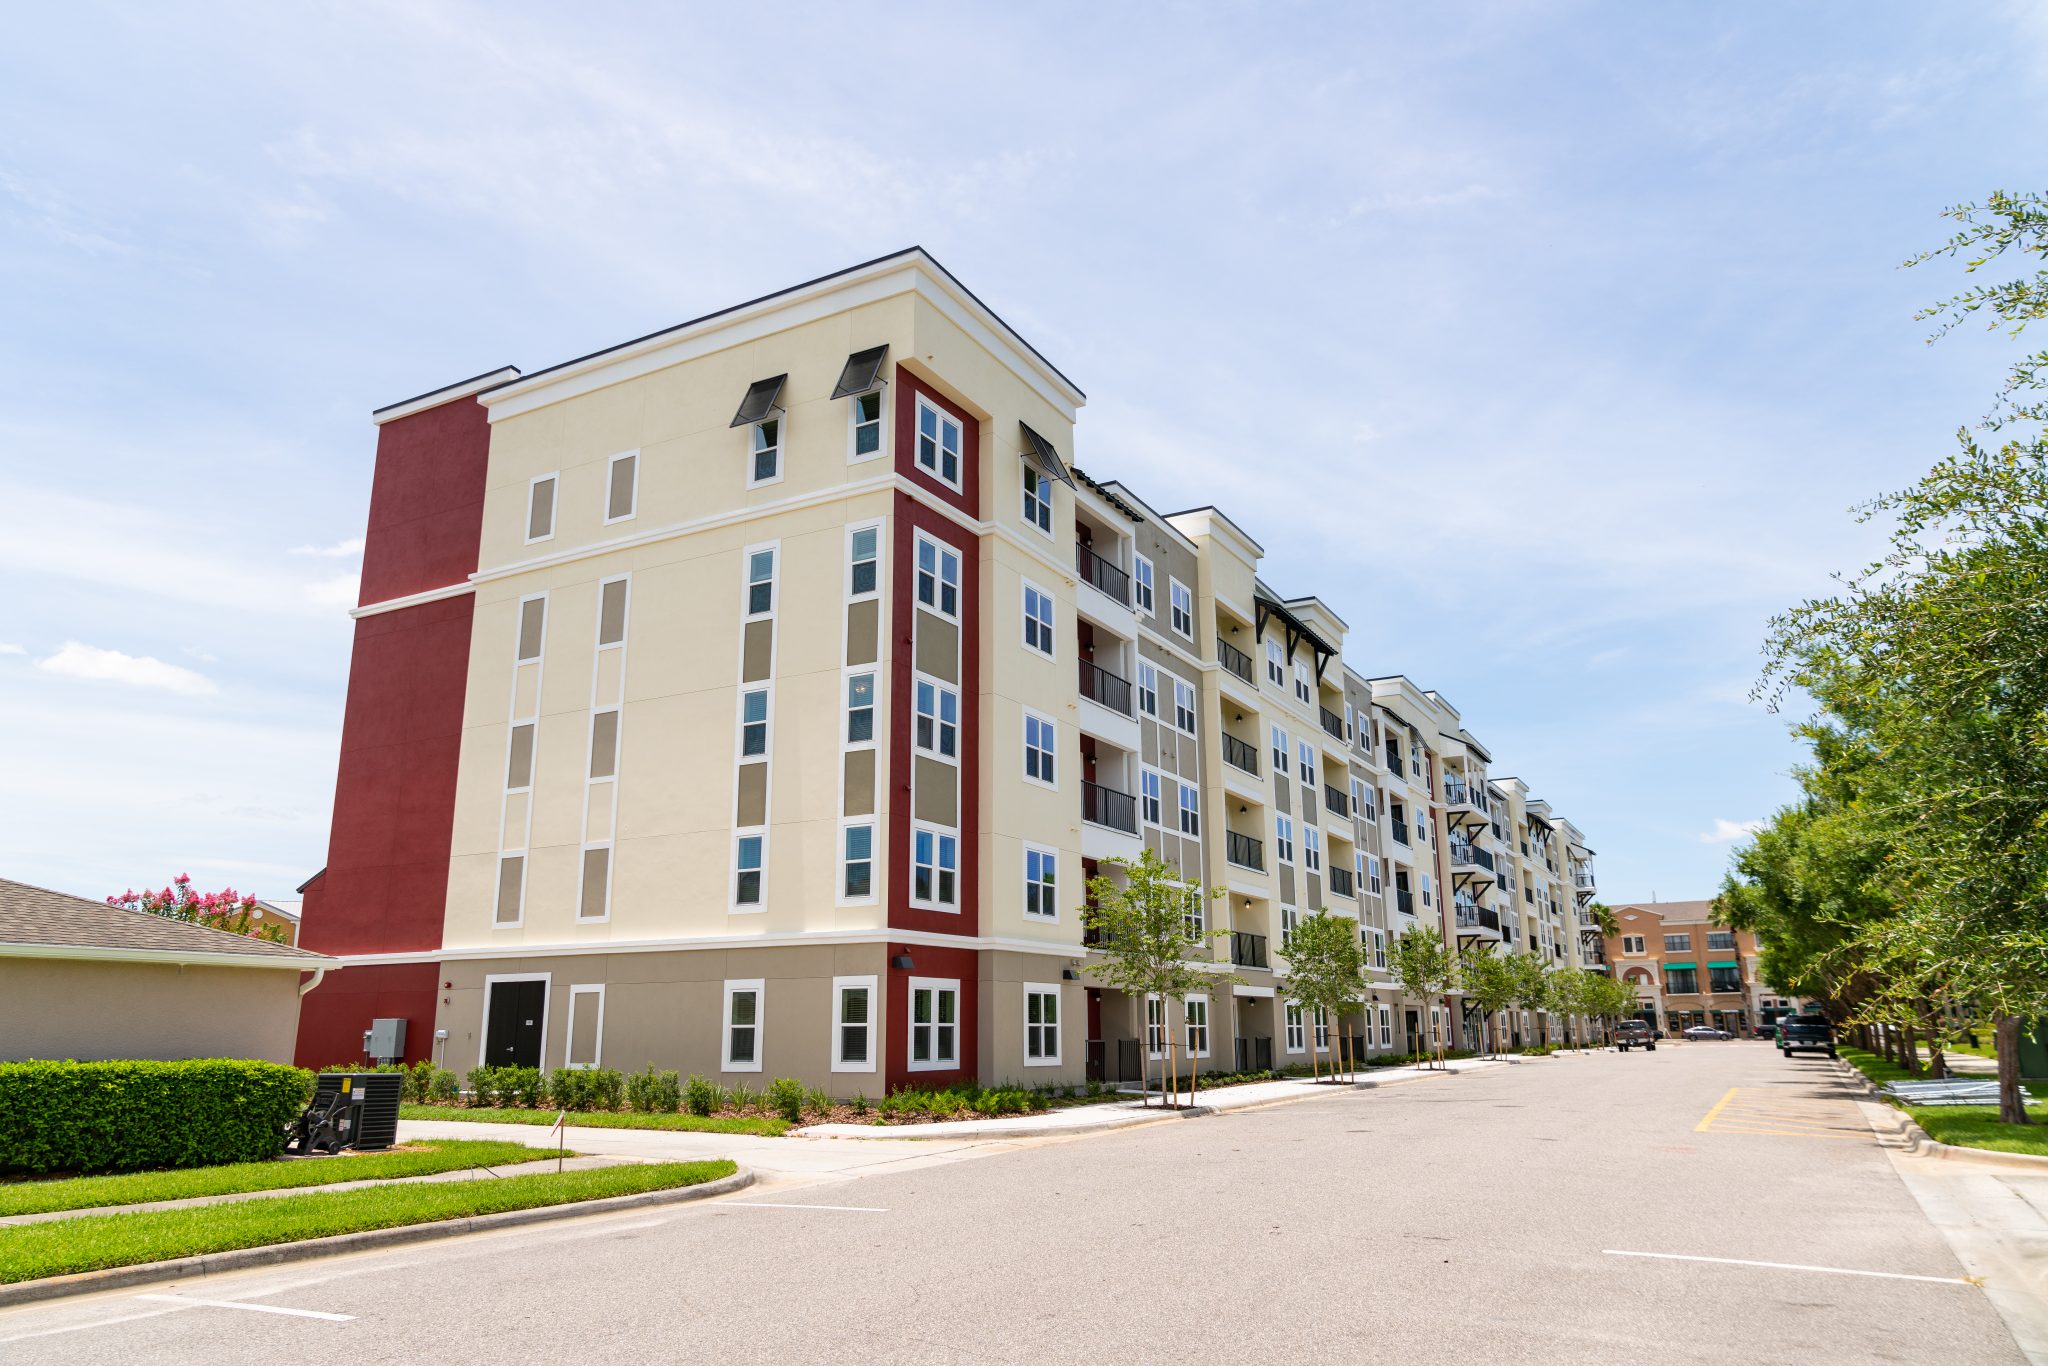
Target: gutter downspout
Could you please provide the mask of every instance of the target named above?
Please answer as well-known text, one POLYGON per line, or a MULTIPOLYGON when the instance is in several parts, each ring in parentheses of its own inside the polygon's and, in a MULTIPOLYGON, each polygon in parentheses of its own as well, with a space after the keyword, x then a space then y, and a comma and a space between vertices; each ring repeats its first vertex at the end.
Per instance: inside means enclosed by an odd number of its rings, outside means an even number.
POLYGON ((310 980, 302 984, 298 994, 302 998, 320 985, 329 969, 323 966, 312 969, 312 975, 310 980))

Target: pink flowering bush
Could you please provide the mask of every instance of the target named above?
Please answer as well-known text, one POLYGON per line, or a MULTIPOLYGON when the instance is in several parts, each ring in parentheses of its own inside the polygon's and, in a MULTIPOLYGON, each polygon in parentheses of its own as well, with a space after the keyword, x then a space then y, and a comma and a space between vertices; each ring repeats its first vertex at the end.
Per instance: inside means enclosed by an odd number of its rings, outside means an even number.
POLYGON ((258 924, 257 898, 230 889, 200 895, 194 891, 189 875, 180 874, 171 885, 157 891, 136 892, 132 888, 121 895, 107 898, 108 904, 132 910, 147 912, 232 933, 285 943, 286 928, 280 923, 258 924))

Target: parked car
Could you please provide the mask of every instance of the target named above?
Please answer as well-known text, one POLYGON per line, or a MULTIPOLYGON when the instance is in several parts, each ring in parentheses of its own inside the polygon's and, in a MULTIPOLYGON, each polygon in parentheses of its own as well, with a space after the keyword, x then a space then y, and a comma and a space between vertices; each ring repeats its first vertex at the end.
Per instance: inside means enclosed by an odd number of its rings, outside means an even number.
POLYGON ((1831 1021, 1823 1015, 1786 1016, 1779 1021, 1777 1043, 1782 1056, 1789 1057, 1796 1051, 1824 1052, 1830 1058, 1837 1056, 1837 1046, 1831 1021))
POLYGON ((1711 1040, 1731 1040, 1734 1036, 1729 1032, 1715 1027, 1703 1025, 1696 1025, 1683 1030, 1683 1038, 1690 1041, 1711 1040))
POLYGON ((1761 1021, 1753 1026, 1753 1039, 1775 1039, 1777 1030, 1775 1021, 1761 1021))
POLYGON ((1632 1047, 1640 1046, 1647 1051, 1655 1051, 1657 1032, 1645 1022, 1640 1020, 1623 1020, 1616 1026, 1614 1036, 1618 1051, 1627 1051, 1632 1047))

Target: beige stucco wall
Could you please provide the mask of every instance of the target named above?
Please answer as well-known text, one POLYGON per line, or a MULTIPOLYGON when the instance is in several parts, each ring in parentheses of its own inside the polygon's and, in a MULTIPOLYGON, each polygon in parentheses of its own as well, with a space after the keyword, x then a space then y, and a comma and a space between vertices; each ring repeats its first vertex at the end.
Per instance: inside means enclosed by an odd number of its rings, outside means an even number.
POLYGON ((0 960, 0 1062, 33 1059, 169 1059, 227 1057, 291 1063, 298 1021, 300 975, 288 970, 7 958, 0 960))

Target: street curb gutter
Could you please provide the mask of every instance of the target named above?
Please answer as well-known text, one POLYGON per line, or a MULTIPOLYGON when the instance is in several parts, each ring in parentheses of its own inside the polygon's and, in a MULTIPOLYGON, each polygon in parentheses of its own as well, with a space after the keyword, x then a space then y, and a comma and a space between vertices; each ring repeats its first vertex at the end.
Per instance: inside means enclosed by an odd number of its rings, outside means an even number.
POLYGON ((1896 1106, 1859 1070, 1846 1061, 1837 1058, 1830 1060, 1850 1083, 1872 1100, 1884 1106, 1892 1126, 1891 1136, 1899 1140, 1898 1149, 1911 1155, 1989 1165, 2012 1166, 2037 1172, 2048 1171, 2048 1156, 2005 1152, 1951 1145, 1932 1139, 1912 1117, 1896 1106))
POLYGON ((185 1279, 459 1236, 595 1214, 714 1198, 741 1190, 755 1183, 754 1172, 741 1166, 732 1176, 696 1185, 484 1215, 344 1234, 317 1239, 234 1250, 4 1285, 0 1285, 0 1310, 23 1304, 171 1280, 185 1279))
POLYGON ((927 1132, 936 1125, 846 1126, 861 1132, 813 1132, 822 1126, 790 1131, 789 1137, 821 1142, 877 1140, 996 1142, 1018 1139, 1094 1134, 1173 1120, 1207 1117, 1218 1112, 1208 1106, 1191 1106, 1174 1111, 1128 1112, 1099 1122, 1022 1126, 1000 1130, 927 1132))

